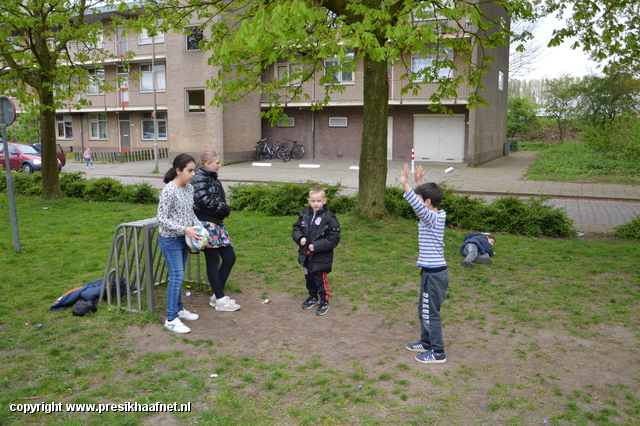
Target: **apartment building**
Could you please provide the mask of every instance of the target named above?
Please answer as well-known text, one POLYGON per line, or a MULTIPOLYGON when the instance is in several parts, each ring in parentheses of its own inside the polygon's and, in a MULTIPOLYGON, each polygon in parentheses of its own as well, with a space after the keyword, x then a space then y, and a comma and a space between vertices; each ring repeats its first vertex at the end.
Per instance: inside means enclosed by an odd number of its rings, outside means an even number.
MULTIPOLYGON (((389 93, 387 160, 410 160, 414 151, 416 161, 451 163, 481 164, 502 156, 506 140, 507 90, 509 55, 509 46, 503 46, 488 52, 494 59, 489 72, 483 76, 483 84, 488 89, 481 94, 491 106, 467 109, 469 94, 475 89, 467 85, 458 89, 456 98, 448 99, 443 102, 455 115, 431 112, 427 107, 432 104, 430 97, 437 89, 437 83, 424 84, 417 94, 402 94, 401 90, 408 82, 399 77, 406 72, 401 61, 390 62, 388 67, 389 93)), ((285 111, 289 118, 281 120, 274 128, 264 120, 262 124, 262 137, 269 136, 273 141, 288 138, 296 140, 305 146, 310 156, 321 159, 344 159, 355 160, 359 158, 362 128, 363 82, 362 63, 358 61, 355 72, 334 73, 333 80, 344 87, 344 92, 331 94, 331 102, 321 110, 311 111, 311 104, 325 98, 326 91, 317 80, 302 84, 307 100, 289 104, 285 111)), ((503 7, 486 3, 481 6, 488 19, 509 19, 503 7)), ((276 78, 301 64, 283 62, 271 67, 268 78, 276 78)), ((433 59, 413 55, 402 59, 417 72, 433 59)), ((449 51, 459 71, 465 68, 461 57, 449 51)), ((442 28, 454 28, 460 23, 444 19, 442 28)), ((440 76, 455 76, 457 72, 450 69, 441 69, 440 76)), ((261 108, 269 108, 268 95, 264 94, 261 99, 261 108)), ((473 61, 477 63, 480 53, 476 49, 473 53, 473 61)), ((457 37, 454 33, 443 36, 457 37)))
MULTIPOLYGON (((212 149, 219 153, 225 163, 243 161, 251 156, 255 142, 260 139, 260 103, 257 95, 249 95, 242 101, 218 107, 210 106, 213 95, 206 87, 206 81, 217 71, 207 64, 208 53, 199 51, 198 44, 203 35, 195 25, 190 35, 171 33, 150 37, 147 33, 129 34, 123 29, 105 32, 101 48, 116 55, 105 55, 102 63, 86 65, 96 81, 106 81, 115 87, 116 91, 101 91, 98 84, 88 86, 87 93, 79 97, 91 103, 79 110, 75 108, 79 98, 69 102, 66 108, 57 110, 57 142, 66 149, 77 151, 91 147, 92 151, 125 152, 154 149, 155 144, 160 148, 168 148, 171 156, 184 152, 196 155, 207 149, 212 149), (124 59, 133 53, 133 59, 124 59)), ((105 9, 85 19, 103 21, 105 30, 115 14, 124 14, 113 10, 105 9)))
MULTIPOLYGON (((97 78, 112 82, 116 88, 114 92, 99 93, 97 86, 90 86, 83 97, 92 104, 77 111, 71 104, 58 112, 58 142, 67 149, 81 150, 89 146, 95 151, 131 151, 152 149, 157 142, 158 148, 168 148, 171 156, 184 152, 197 154, 206 149, 215 149, 226 163, 251 160, 254 142, 268 135, 274 142, 286 137, 296 140, 305 146, 308 158, 358 160, 362 130, 363 84, 362 64, 357 63, 356 72, 337 72, 332 78, 346 90, 331 95, 331 101, 321 110, 312 111, 311 104, 326 95, 317 78, 303 85, 309 100, 289 104, 285 111, 289 117, 272 127, 267 120, 258 118, 260 111, 269 107, 268 96, 251 93, 241 101, 220 107, 209 106, 213 95, 206 87, 206 81, 218 71, 207 64, 208 52, 199 52, 198 43, 204 34, 194 24, 191 34, 129 34, 120 29, 111 35, 105 34, 102 42, 106 50, 117 54, 89 70, 97 78), (123 57, 127 52, 134 53, 134 59, 125 62, 123 57)), ((482 94, 491 106, 467 109, 467 100, 473 88, 463 87, 458 90, 458 97, 444 101, 455 115, 438 114, 429 110, 430 96, 437 88, 437 83, 426 84, 415 94, 400 94, 406 82, 398 77, 405 72, 399 62, 389 63, 389 106, 387 156, 388 160, 410 160, 413 150, 417 161, 480 164, 503 155, 506 131, 508 64, 508 46, 495 48, 491 53, 494 59, 490 73, 483 76, 486 89, 482 94)), ((284 62, 273 65, 264 78, 277 78, 299 64, 284 62)), ((483 9, 490 18, 508 18, 503 7, 484 4, 483 9)), ((416 70, 430 62, 431 58, 411 57, 403 58, 416 70)), ((115 11, 105 10, 88 18, 102 21, 106 27, 115 11)), ((462 70, 462 58, 450 53, 462 70)), ((444 68, 442 76, 455 72, 444 68)))

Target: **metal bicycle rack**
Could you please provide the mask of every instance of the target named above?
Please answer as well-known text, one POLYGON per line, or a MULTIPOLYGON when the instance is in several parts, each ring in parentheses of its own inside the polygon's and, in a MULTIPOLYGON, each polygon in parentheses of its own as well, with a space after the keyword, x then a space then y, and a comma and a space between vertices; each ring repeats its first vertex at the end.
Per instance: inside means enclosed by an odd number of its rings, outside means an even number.
MULTIPOLYGON (((102 285, 99 302, 105 299, 109 306, 116 306, 130 311, 143 312, 143 304, 142 291, 146 291, 146 309, 151 312, 155 312, 156 308, 154 287, 167 282, 168 276, 166 265, 160 249, 156 230, 158 226, 156 217, 118 225, 114 233, 102 285)), ((196 281, 192 277, 191 256, 189 256, 185 271, 185 281, 194 282, 201 282, 200 256, 196 254, 196 281)))

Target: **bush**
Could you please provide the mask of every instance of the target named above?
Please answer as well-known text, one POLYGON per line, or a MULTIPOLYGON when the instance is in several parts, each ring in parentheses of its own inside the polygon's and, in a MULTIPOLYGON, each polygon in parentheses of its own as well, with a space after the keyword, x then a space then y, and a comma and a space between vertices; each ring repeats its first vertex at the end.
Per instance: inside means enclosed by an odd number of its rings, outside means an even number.
POLYGON ((357 196, 353 195, 351 196, 343 195, 339 195, 332 198, 328 199, 327 205, 330 210, 335 214, 343 214, 351 212, 355 210, 357 203, 357 196))
POLYGON ((130 185, 124 185, 123 189, 118 198, 118 201, 139 204, 155 204, 159 202, 158 189, 147 182, 143 182, 130 185))
MULTIPOLYGON (((466 195, 455 194, 453 189, 443 185, 443 200, 440 207, 447 212, 447 226, 479 230, 486 232, 503 232, 522 235, 535 236, 545 235, 555 237, 566 237, 573 236, 577 233, 571 220, 567 216, 565 210, 543 204, 549 197, 542 197, 523 199, 513 196, 497 198, 490 204, 486 204, 483 198, 466 195)), ((416 220, 416 215, 402 196, 404 191, 398 188, 387 188, 385 200, 391 215, 416 220)))
MULTIPOLYGON (((112 178, 101 178, 93 180, 85 180, 83 171, 74 173, 60 173, 60 180, 61 191, 66 197, 81 198, 92 201, 116 201, 143 204, 151 204, 158 203, 158 189, 146 182, 129 185, 125 185, 112 178)), ((17 195, 42 196, 42 175, 40 171, 31 174, 21 173, 12 173, 14 185, 14 190, 17 195)), ((6 172, 2 171, 0 175, 0 192, 6 192, 6 172)))
POLYGON ((309 182, 305 184, 286 183, 250 184, 240 184, 230 186, 228 192, 228 201, 229 207, 233 210, 241 210, 262 212, 268 215, 275 216, 295 215, 303 208, 308 205, 308 201, 309 189, 318 186, 324 187, 326 196, 329 200, 334 199, 341 185, 326 186, 313 182, 309 182))
POLYGON ((123 184, 119 181, 113 178, 108 177, 104 177, 93 180, 89 180, 84 191, 83 196, 86 200, 93 201, 117 201, 124 188, 123 184))
POLYGON ((629 222, 615 227, 614 235, 620 238, 627 239, 640 240, 640 215, 638 215, 629 222))

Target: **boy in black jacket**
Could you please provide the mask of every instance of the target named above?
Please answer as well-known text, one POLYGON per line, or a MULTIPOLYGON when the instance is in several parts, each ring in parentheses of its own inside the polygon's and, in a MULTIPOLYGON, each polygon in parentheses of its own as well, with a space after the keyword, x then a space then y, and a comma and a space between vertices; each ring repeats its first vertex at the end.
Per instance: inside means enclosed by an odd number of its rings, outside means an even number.
POLYGON ((489 256, 494 256, 493 246, 496 242, 494 237, 479 233, 469 233, 465 235, 463 243, 460 249, 465 258, 461 263, 461 265, 468 268, 474 268, 473 262, 484 264, 491 264, 492 262, 489 256))
POLYGON ((293 226, 292 238, 299 245, 298 254, 298 261, 304 268, 305 279, 309 297, 302 303, 302 309, 309 309, 318 304, 316 315, 325 315, 329 310, 329 290, 327 274, 331 271, 333 258, 333 250, 338 244, 340 240, 340 226, 334 214, 325 207, 327 199, 323 188, 312 188, 309 192, 309 206, 299 212, 299 218, 293 226))

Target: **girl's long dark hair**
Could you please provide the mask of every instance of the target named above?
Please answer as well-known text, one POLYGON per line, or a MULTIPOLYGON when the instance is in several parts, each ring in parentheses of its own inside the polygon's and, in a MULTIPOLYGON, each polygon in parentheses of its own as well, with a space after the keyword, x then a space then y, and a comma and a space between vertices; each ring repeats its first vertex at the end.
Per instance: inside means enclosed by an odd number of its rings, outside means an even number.
POLYGON ((182 153, 175 157, 173 161, 173 167, 166 172, 163 180, 165 184, 171 182, 177 175, 176 170, 183 170, 191 162, 195 162, 194 158, 190 154, 182 153))

